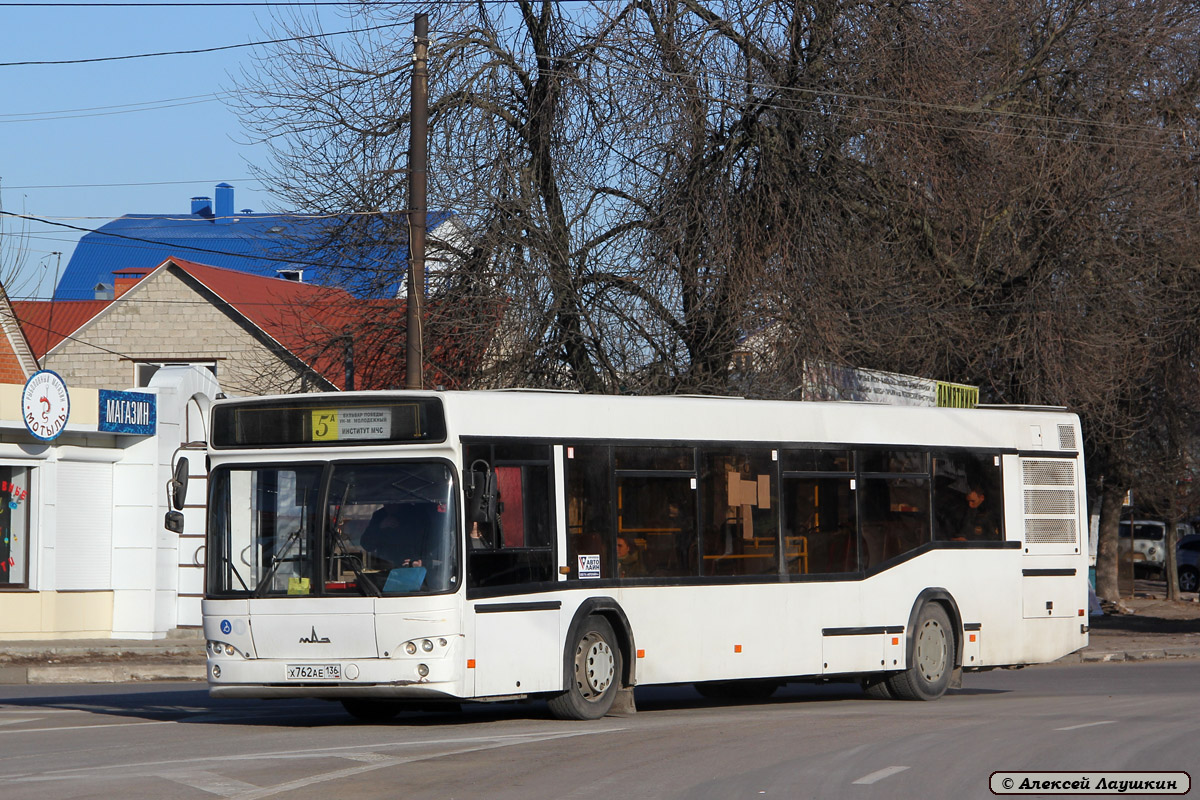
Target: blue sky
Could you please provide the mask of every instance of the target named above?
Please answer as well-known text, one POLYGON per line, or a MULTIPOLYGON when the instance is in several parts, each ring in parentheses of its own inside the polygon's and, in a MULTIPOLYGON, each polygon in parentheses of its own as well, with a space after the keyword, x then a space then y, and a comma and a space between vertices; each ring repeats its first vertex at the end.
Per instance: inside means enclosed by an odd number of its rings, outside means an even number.
MULTIPOLYGON (((279 203, 250 178, 249 163, 266 165, 264 150, 246 144, 247 137, 236 115, 216 96, 232 87, 233 77, 252 56, 252 47, 204 54, 167 56, 88 64, 0 67, 0 196, 5 210, 92 229, 124 213, 188 213, 192 196, 211 196, 217 182, 234 184, 236 209, 279 210, 279 203)), ((0 2, 0 62, 50 61, 208 48, 263 40, 271 13, 269 9, 229 7, 171 8, 17 8, 0 2)), ((64 269, 80 233, 28 222, 27 252, 19 274, 3 275, 11 298, 49 296, 60 251, 64 269)), ((349 28, 332 8, 322 12, 327 32, 349 28)), ((2 222, 6 248, 20 225, 10 218, 2 222)))

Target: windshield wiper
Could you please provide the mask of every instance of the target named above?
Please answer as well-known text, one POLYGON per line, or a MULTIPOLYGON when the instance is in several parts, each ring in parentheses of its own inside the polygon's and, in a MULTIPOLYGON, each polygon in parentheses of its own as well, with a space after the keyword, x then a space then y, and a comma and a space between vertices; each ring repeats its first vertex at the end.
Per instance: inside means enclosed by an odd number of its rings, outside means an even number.
POLYGON ((251 592, 245 581, 240 574, 233 562, 228 555, 222 555, 222 559, 228 566, 233 575, 235 576, 241 585, 244 591, 248 593, 251 592))
MULTIPOLYGON (((286 561, 296 560, 296 557, 281 557, 272 553, 271 559, 272 561, 270 568, 256 587, 254 594, 255 597, 261 597, 265 595, 267 588, 272 580, 280 564, 286 561)), ((296 527, 298 528, 289 534, 282 547, 278 548, 278 552, 286 553, 294 541, 298 540, 301 534, 301 527, 296 527)))

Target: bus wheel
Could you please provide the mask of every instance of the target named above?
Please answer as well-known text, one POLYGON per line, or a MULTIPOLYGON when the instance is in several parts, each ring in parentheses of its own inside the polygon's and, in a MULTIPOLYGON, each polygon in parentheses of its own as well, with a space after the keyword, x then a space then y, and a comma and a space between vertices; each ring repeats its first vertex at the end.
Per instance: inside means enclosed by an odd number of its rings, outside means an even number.
POLYGON ((347 698, 340 701, 346 711, 355 718, 367 722, 383 722, 393 719, 401 710, 400 704, 378 700, 359 698, 347 698))
POLYGON ((869 697, 875 699, 885 700, 896 699, 889 686, 887 676, 879 675, 875 675, 862 678, 860 684, 865 694, 869 697))
POLYGON ((777 690, 781 686, 781 682, 769 679, 753 679, 749 680, 696 682, 693 686, 704 698, 747 702, 768 700, 777 690))
POLYGON ((572 680, 563 692, 549 699, 549 707, 553 715, 560 719, 589 720, 601 718, 610 710, 619 688, 622 666, 620 649, 610 624, 600 616, 590 616, 584 622, 579 637, 568 654, 572 659, 572 680))
POLYGON ((888 687, 896 698, 906 700, 933 700, 942 696, 948 687, 954 667, 955 639, 946 611, 939 603, 931 602, 925 604, 922 608, 913 634, 914 638, 912 660, 907 669, 887 677, 888 687))

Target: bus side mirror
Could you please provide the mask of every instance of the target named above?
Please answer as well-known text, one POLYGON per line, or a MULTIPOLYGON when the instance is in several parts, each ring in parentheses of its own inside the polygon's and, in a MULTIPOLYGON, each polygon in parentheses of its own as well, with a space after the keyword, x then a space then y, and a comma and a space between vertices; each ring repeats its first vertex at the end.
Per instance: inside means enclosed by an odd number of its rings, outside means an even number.
POLYGON ((164 526, 168 531, 175 533, 182 533, 184 528, 184 516, 181 511, 185 503, 188 480, 189 463, 187 457, 180 457, 176 463, 172 477, 167 483, 168 498, 173 510, 168 511, 165 517, 164 526))
POLYGON ((184 525, 184 516, 181 511, 175 510, 167 511, 164 522, 164 526, 168 531, 179 534, 183 533, 184 525))
POLYGON ((491 524, 496 516, 497 508, 496 474, 482 462, 476 462, 469 471, 464 474, 464 490, 466 497, 466 519, 468 523, 491 524), (481 465, 483 469, 476 469, 476 465, 481 465))
POLYGON ((182 510, 185 504, 188 482, 189 463, 187 457, 180 457, 176 464, 172 478, 168 485, 171 504, 176 511, 182 510))

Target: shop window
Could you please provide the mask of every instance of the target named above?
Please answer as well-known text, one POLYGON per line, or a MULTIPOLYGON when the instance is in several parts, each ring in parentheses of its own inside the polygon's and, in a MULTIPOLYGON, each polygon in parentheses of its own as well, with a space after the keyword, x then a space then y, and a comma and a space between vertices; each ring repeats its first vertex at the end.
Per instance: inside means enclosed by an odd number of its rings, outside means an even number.
POLYGON ((998 457, 990 454, 953 453, 949 454, 935 454, 932 461, 933 479, 934 538, 943 541, 998 541, 1003 539, 1002 509, 1003 505, 1001 471, 998 457))
MULTIPOLYGON (((740 450, 705 450, 701 456, 700 502, 703 514, 701 568, 704 575, 777 575, 779 571, 779 539, 777 481, 770 450, 740 450)), ((801 551, 801 538, 794 537, 788 547, 801 551)))
POLYGON ((824 574, 857 572, 859 568, 856 503, 851 477, 785 476, 782 487, 786 571, 791 574, 824 574))
POLYGON ((29 542, 30 470, 23 467, 0 465, 0 588, 26 588, 28 584, 29 542))

